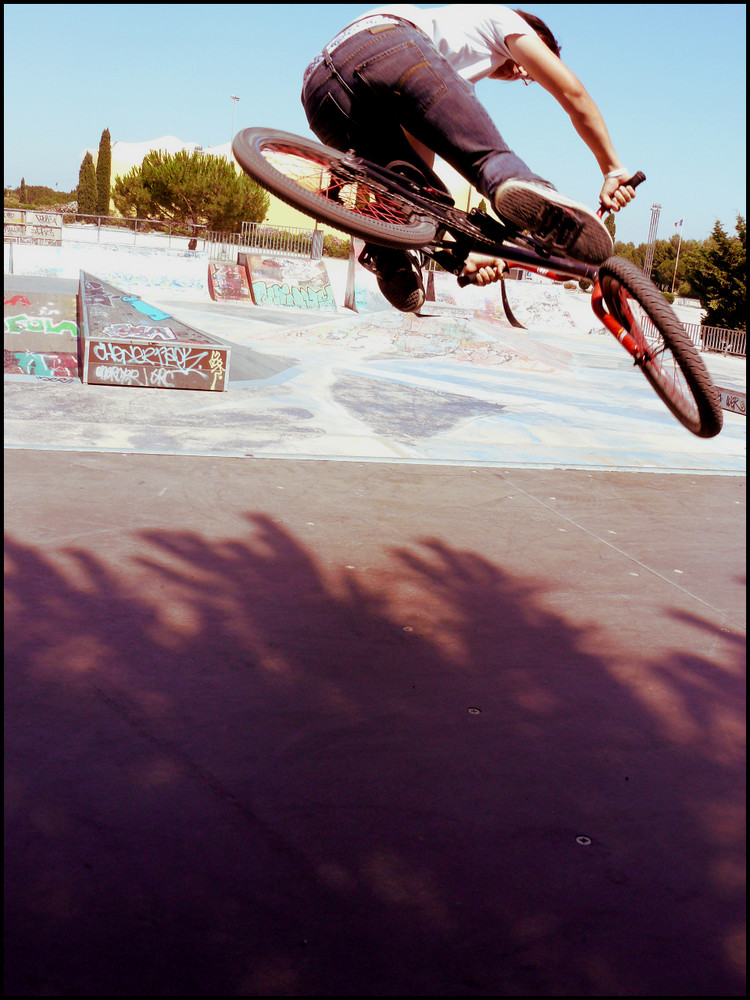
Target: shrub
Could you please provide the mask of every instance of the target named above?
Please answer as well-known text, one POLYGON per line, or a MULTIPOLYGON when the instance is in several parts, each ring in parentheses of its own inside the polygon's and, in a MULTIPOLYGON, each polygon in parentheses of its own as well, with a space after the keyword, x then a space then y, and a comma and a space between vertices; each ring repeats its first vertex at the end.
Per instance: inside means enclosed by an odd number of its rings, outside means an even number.
POLYGON ((323 241, 323 255, 333 258, 342 259, 348 259, 350 252, 350 246, 351 242, 349 237, 341 237, 330 234, 324 234, 323 241))

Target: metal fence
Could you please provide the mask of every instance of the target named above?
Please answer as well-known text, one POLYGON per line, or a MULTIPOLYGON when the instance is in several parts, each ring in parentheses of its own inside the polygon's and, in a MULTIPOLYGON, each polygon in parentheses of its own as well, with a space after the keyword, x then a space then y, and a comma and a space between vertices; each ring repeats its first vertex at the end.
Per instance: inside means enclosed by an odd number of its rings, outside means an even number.
MULTIPOLYGON (((693 343, 700 351, 721 353, 727 355, 746 357, 746 332, 703 326, 699 324, 691 324, 681 323, 693 343)), ((648 317, 641 313, 640 317, 646 336, 658 339, 659 335, 654 325, 648 317)))
MULTIPOLYGON (((236 262, 238 253, 256 251, 320 259, 323 252, 323 232, 319 230, 284 228, 261 223, 242 222, 242 233, 227 233, 210 231, 203 225, 189 226, 166 223, 161 220, 104 216, 91 216, 65 212, 55 212, 64 227, 61 240, 69 239, 74 232, 90 241, 96 235, 96 242, 113 242, 114 232, 120 231, 120 239, 114 242, 150 243, 149 237, 166 239, 167 247, 171 248, 173 238, 180 245, 187 245, 189 249, 197 248, 196 244, 213 259, 236 262)), ((746 332, 703 326, 699 324, 682 324, 693 342, 701 351, 711 351, 734 356, 746 357, 746 332)), ((15 234, 8 239, 8 231, 15 229, 6 222, 5 244, 10 244, 10 273, 12 273, 12 243, 45 243, 38 233, 24 237, 15 234)))
POLYGON ((683 324, 691 339, 704 351, 711 351, 734 356, 746 357, 746 331, 741 331, 710 327, 706 327, 696 324, 683 324))
POLYGON ((241 234, 207 231, 205 235, 206 250, 212 259, 236 261, 238 252, 260 252, 320 259, 323 249, 323 232, 318 230, 283 228, 256 223, 243 222, 241 234))
POLYGON ((206 228, 204 224, 191 225, 172 223, 146 218, 135 218, 94 215, 84 215, 77 213, 61 213, 65 232, 64 237, 71 238, 72 233, 77 232, 79 238, 90 241, 91 236, 96 232, 96 242, 130 242, 134 245, 143 245, 148 236, 166 237, 168 248, 171 248, 173 237, 180 245, 186 240, 202 241, 205 237, 206 228), (120 240, 114 240, 116 232, 120 234, 120 240))

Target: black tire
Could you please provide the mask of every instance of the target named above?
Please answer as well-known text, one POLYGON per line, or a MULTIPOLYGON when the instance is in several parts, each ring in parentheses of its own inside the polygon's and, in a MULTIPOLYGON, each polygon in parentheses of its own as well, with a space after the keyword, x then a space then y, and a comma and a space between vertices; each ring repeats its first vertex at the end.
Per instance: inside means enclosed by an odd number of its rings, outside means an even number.
POLYGON ((682 325, 662 294, 632 262, 612 256, 599 267, 599 279, 603 297, 610 312, 637 344, 635 361, 657 394, 677 419, 696 436, 708 438, 718 435, 723 425, 720 396, 696 348, 682 325))
POLYGON ((391 188, 383 178, 368 175, 366 161, 346 159, 347 154, 299 136, 281 131, 255 127, 242 130, 235 136, 232 148, 235 157, 245 173, 278 198, 311 217, 355 237, 384 246, 400 248, 416 248, 430 243, 437 235, 438 221, 425 217, 403 191, 391 188))

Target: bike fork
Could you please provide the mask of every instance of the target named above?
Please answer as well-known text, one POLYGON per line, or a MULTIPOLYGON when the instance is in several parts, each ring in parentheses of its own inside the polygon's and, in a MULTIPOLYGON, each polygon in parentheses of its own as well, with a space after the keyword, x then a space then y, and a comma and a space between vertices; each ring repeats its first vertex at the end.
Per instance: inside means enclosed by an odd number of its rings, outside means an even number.
POLYGON ((597 318, 602 322, 605 327, 622 345, 633 358, 636 365, 642 364, 644 359, 635 340, 631 335, 606 308, 603 293, 599 281, 596 279, 592 293, 592 309, 597 318))

